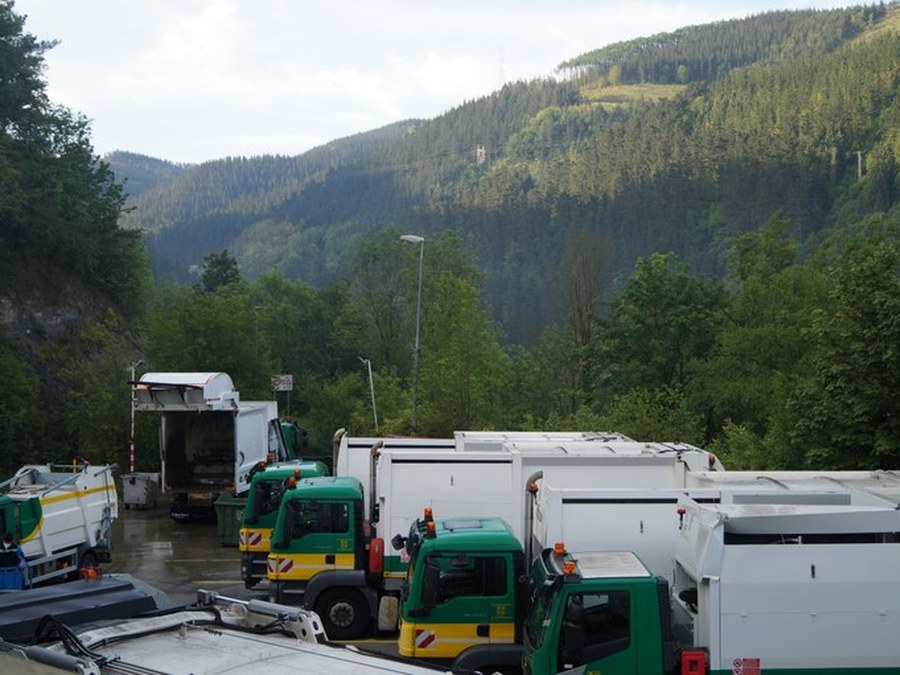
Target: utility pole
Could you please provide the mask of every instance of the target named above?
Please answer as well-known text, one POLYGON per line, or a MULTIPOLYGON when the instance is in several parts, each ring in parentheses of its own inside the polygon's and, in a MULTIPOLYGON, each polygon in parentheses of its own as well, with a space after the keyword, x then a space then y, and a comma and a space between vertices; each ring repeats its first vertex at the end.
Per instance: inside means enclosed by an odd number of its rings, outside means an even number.
POLYGON ((412 396, 411 429, 413 436, 417 431, 417 388, 418 366, 420 351, 420 328, 422 295, 424 248, 425 238, 419 235, 407 234, 400 237, 401 240, 409 243, 419 244, 420 248, 419 256, 418 289, 416 311, 414 355, 412 385, 412 396))
POLYGON ((135 407, 136 403, 135 374, 136 368, 144 362, 141 359, 131 363, 130 369, 131 379, 130 378, 131 396, 130 431, 129 442, 129 472, 134 474, 135 468, 135 407))

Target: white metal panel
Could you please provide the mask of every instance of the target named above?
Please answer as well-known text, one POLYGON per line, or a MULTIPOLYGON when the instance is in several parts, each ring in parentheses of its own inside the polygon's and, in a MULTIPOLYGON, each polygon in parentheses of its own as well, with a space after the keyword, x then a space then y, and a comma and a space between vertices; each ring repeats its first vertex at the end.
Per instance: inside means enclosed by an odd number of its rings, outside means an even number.
POLYGON ((337 476, 354 477, 364 485, 368 485, 370 478, 370 455, 373 445, 384 439, 372 437, 352 437, 345 433, 341 437, 336 455, 333 459, 333 474, 337 476))
POLYGON ((271 401, 248 401, 239 404, 235 418, 234 485, 236 494, 242 494, 249 489, 248 473, 257 463, 267 460, 270 422, 278 420, 277 402, 271 401))
POLYGON ((830 545, 725 546, 720 581, 721 599, 721 647, 715 667, 730 667, 735 658, 759 657, 763 668, 849 668, 897 666, 899 655, 897 637, 900 626, 900 544, 838 544, 830 545))
MULTIPOLYGON (((542 476, 540 482, 542 492, 545 487, 596 490, 627 489, 631 490, 680 489, 685 483, 684 476, 690 467, 675 453, 659 453, 655 451, 617 454, 595 452, 579 453, 547 452, 539 455, 532 450, 522 453, 518 447, 510 450, 517 465, 514 474, 514 484, 523 486, 516 494, 518 520, 510 524, 518 537, 524 542, 531 534, 531 518, 527 508, 524 487, 529 478, 539 472, 542 476)), ((552 535, 538 535, 540 545, 547 541, 552 546, 552 535)))
POLYGON ((741 659, 758 659, 762 669, 799 668, 807 670, 896 666, 899 655, 896 638, 900 616, 900 543, 892 541, 891 533, 897 531, 899 515, 894 508, 850 505, 748 504, 700 505, 684 499, 687 512, 676 542, 677 563, 698 583, 700 612, 695 619, 696 644, 709 647, 712 668, 730 668, 741 659), (845 533, 888 533, 884 543, 837 543, 845 533), (770 534, 772 543, 725 544, 728 532, 744 535, 770 534), (834 535, 833 543, 803 543, 803 534, 834 535))
POLYGON ((685 470, 711 472, 725 470, 718 458, 706 451, 685 443, 667 443, 635 441, 612 431, 608 436, 587 437, 578 439, 567 439, 563 438, 550 441, 542 441, 530 439, 515 439, 507 442, 506 446, 526 454, 535 452, 539 453, 551 451, 568 455, 601 455, 624 458, 628 457, 655 458, 674 465, 681 464, 685 470))
POLYGON ((411 521, 421 515, 423 507, 432 506, 436 518, 463 516, 497 516, 506 519, 515 535, 524 543, 530 517, 530 501, 525 485, 537 476, 563 487, 627 486, 632 487, 675 487, 683 484, 683 473, 688 469, 681 452, 625 441, 618 442, 619 453, 610 448, 590 447, 594 441, 582 441, 571 445, 552 443, 508 443, 482 451, 433 450, 417 452, 411 448, 383 447, 377 469, 377 496, 380 511, 379 536, 389 539, 395 534, 405 534, 411 521))
POLYGON ((757 486, 763 488, 782 488, 786 490, 799 489, 846 492, 851 495, 852 504, 893 505, 900 505, 900 473, 893 471, 882 471, 752 471, 692 472, 687 479, 689 485, 712 487, 723 482, 733 485, 757 486))
POLYGON ((512 442, 521 443, 535 442, 542 444, 568 442, 593 441, 630 441, 627 437, 617 432, 569 431, 528 432, 524 431, 454 431, 454 437, 457 448, 461 450, 495 450, 504 444, 512 442))
MULTIPOLYGON (((635 553, 652 573, 665 576, 671 583, 673 576, 675 535, 678 525, 677 507, 684 489, 576 488, 559 488, 545 482, 541 486, 536 503, 532 529, 533 540, 537 549, 551 547, 558 541, 563 541, 569 550, 629 550, 635 553)), ((720 490, 701 488, 690 492, 695 498, 720 499, 720 490)))
POLYGON ((380 457, 377 472, 377 484, 380 519, 377 530, 379 536, 389 539, 396 534, 406 535, 412 522, 422 515, 424 507, 432 507, 434 518, 497 516, 511 523, 514 519, 516 506, 512 481, 512 464, 510 460, 494 453, 416 453, 408 451, 388 451, 380 457))
MULTIPOLYGON (((452 451, 456 450, 453 439, 441 438, 416 438, 352 437, 345 434, 341 438, 333 470, 335 476, 349 476, 357 479, 365 486, 370 485, 372 468, 371 461, 372 446, 378 446, 380 452, 397 450, 413 452, 452 451)), ((367 509, 366 518, 370 517, 367 509)))

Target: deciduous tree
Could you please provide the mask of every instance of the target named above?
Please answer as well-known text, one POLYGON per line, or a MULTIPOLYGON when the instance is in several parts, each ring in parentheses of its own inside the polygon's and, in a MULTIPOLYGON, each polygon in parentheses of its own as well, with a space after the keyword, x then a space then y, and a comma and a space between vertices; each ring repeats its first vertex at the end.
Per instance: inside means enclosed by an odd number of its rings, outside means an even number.
POLYGON ((612 304, 608 318, 602 321, 595 343, 596 380, 599 384, 597 393, 601 400, 612 394, 625 393, 634 388, 655 389, 663 387, 683 387, 691 380, 694 361, 706 357, 713 346, 726 300, 725 292, 719 283, 692 275, 683 261, 673 254, 653 254, 637 261, 634 272, 612 304))

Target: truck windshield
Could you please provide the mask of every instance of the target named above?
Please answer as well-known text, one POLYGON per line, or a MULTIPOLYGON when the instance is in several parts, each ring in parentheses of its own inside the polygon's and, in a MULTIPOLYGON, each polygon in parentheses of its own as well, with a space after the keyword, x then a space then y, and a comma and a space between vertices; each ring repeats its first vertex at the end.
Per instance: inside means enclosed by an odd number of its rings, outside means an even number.
POLYGON ((262 480, 257 484, 255 495, 256 516, 263 516, 268 515, 276 511, 280 504, 281 498, 284 492, 284 485, 282 480, 262 480))
POLYGON ((550 570, 549 560, 545 557, 548 552, 544 552, 535 561, 531 568, 528 579, 529 597, 528 608, 523 630, 525 642, 533 649, 538 649, 541 645, 550 622, 555 600, 561 586, 562 578, 550 570))
POLYGON ((547 628, 551 622, 550 614, 552 610, 556 596, 559 590, 559 584, 548 583, 535 585, 529 613, 525 625, 526 639, 535 650, 540 647, 544 639, 547 628))

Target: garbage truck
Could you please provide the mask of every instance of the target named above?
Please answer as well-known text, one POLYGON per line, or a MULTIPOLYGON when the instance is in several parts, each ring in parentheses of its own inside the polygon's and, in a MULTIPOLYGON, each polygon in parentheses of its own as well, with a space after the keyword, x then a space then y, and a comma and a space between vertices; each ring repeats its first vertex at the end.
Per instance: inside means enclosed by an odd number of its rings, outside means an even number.
POLYGON ((525 675, 578 672, 704 675, 795 673, 823 674, 866 673, 900 674, 900 643, 896 638, 900 622, 899 512, 892 506, 731 504, 701 504, 684 497, 672 517, 676 532, 676 577, 671 593, 667 581, 652 574, 632 552, 567 552, 564 545, 543 551, 530 571, 531 604, 522 629, 524 641, 523 668, 525 675))
MULTIPOLYGON (((672 583, 675 577, 675 537, 673 514, 684 495, 702 504, 743 504, 843 506, 858 504, 896 505, 883 495, 847 486, 868 484, 856 476, 853 481, 783 476, 777 481, 754 480, 740 472, 717 471, 706 475, 710 480, 695 481, 703 487, 626 487, 628 480, 620 480, 619 487, 597 480, 597 487, 557 487, 547 475, 535 486, 523 536, 508 525, 500 528, 497 517, 433 518, 442 514, 432 510, 414 523, 404 544, 410 563, 401 595, 399 653, 410 658, 437 660, 463 659, 466 668, 488 672, 518 664, 520 657, 522 609, 529 599, 518 580, 540 552, 560 541, 579 551, 599 546, 613 550, 626 550, 635 553, 652 574, 672 583)), ((632 482, 640 483, 635 466, 632 482)))
MULTIPOLYGON (((722 483, 719 497, 703 489, 671 499, 670 490, 661 490, 656 501, 646 489, 633 491, 632 502, 606 493, 606 506, 586 504, 584 490, 557 490, 545 505, 560 505, 560 493, 572 494, 568 535, 581 554, 567 554, 546 546, 531 561, 509 526, 498 518, 420 519, 406 543, 411 553, 408 581, 402 593, 400 655, 446 663, 462 670, 518 672, 524 655, 533 673, 582 672, 651 673, 707 673, 705 664, 718 657, 717 673, 727 673, 737 655, 717 657, 709 648, 719 644, 720 625, 710 626, 722 597, 707 597, 705 614, 696 615, 705 584, 720 584, 758 599, 758 612, 777 595, 796 593, 794 612, 801 612, 814 593, 821 593, 820 602, 834 610, 843 600, 831 601, 823 582, 825 568, 830 576, 841 568, 856 592, 868 593, 871 613, 879 612, 872 585, 853 577, 843 561, 857 555, 862 563, 883 564, 900 551, 900 544, 890 530, 897 518, 896 502, 873 500, 870 491, 816 491, 815 481, 793 485, 740 485, 732 491, 722 483), (582 659, 563 655, 564 635, 573 619, 550 612, 550 594, 577 582, 592 592, 594 580, 628 590, 627 598, 603 603, 600 594, 583 603, 585 607, 611 603, 601 614, 580 626, 586 645, 601 640, 590 631, 605 631, 605 646, 593 652, 585 648, 582 659), (661 531, 661 514, 646 521, 651 536, 643 539, 632 516, 659 502, 666 504, 669 535, 661 531), (809 573, 819 584, 808 585, 793 571, 786 580, 778 576, 784 559, 811 559, 809 573), (680 603, 678 642, 655 640, 653 631, 673 632, 669 605, 680 603), (630 541, 666 569, 663 575, 629 549, 621 530, 634 523, 630 541), (643 648, 624 657, 603 662, 597 655, 629 651, 628 641, 650 635, 643 648), (835 558, 813 561, 828 551, 834 544, 835 558), (629 604, 634 613, 629 617, 615 614, 629 604), (554 629, 559 632, 552 647, 545 641, 554 629), (568 559, 578 561, 572 572, 565 572, 568 559), (797 553, 783 552, 784 546, 793 546, 797 553), (673 585, 679 598, 668 598, 673 585), (668 547, 670 554, 661 556, 660 547, 668 547), (707 650, 690 651, 699 644, 707 650), (638 616, 650 616, 649 624, 638 616)), ((889 593, 900 581, 900 572, 875 573, 889 593)), ((746 672, 766 672, 751 669, 760 654, 746 653, 746 672)), ((790 611, 777 599, 770 614, 790 611)), ((742 624, 732 617, 734 635, 741 635, 742 624)), ((858 600, 848 604, 850 612, 863 611, 858 600)), ((890 601, 887 616, 894 616, 896 601, 890 601)), ((778 639, 773 632, 760 641, 778 639)), ((834 621, 823 615, 822 624, 834 621)))
POLYGON ((549 443, 538 442, 504 443, 495 449, 464 450, 440 448, 390 447, 387 441, 374 451, 370 483, 351 476, 304 480, 284 494, 272 538, 267 571, 270 599, 278 603, 301 604, 318 612, 330 635, 344 639, 360 638, 374 630, 390 632, 398 627, 400 589, 407 572, 402 543, 389 549, 384 543, 405 535, 426 504, 438 513, 456 517, 474 517, 488 512, 506 520, 519 538, 525 528, 528 487, 542 475, 564 485, 617 484, 622 481, 683 486, 685 472, 722 466, 712 455, 687 444, 646 444, 618 438, 608 441, 549 443), (329 538, 291 525, 290 510, 311 510, 339 508, 344 516, 332 522, 329 538))
POLYGON ((163 491, 170 494, 170 516, 177 521, 216 519, 216 501, 223 493, 242 497, 248 490, 251 470, 260 462, 274 462, 290 460, 275 401, 242 401, 229 376, 222 372, 147 372, 135 384, 135 410, 160 414, 159 443, 163 491))
POLYGON ((21 566, 15 558, 1 562, 4 589, 14 590, 77 578, 83 574, 94 574, 100 563, 111 561, 111 532, 113 520, 118 517, 118 503, 112 464, 94 466, 81 462, 62 465, 24 465, 12 477, 0 484, 0 532, 11 535, 13 542, 19 546, 25 561, 21 566))

